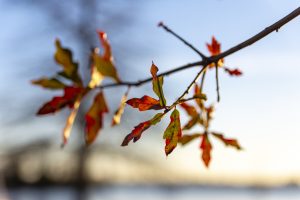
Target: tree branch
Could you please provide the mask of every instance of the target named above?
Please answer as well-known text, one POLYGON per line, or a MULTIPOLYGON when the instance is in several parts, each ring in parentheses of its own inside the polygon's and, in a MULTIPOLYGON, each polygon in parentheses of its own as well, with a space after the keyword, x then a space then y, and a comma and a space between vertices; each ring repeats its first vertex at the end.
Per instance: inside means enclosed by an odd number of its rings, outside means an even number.
MULTIPOLYGON (((158 74, 158 76, 164 76, 168 75, 197 66, 207 66, 202 68, 207 68, 208 65, 228 56, 254 43, 255 43, 274 31, 277 31, 283 26, 295 18, 299 15, 300 15, 300 7, 299 7, 278 21, 263 30, 250 38, 239 44, 231 48, 216 56, 207 57, 207 58, 201 61, 185 64, 187 65, 180 66, 171 70, 158 74)), ((118 83, 105 84, 98 87, 104 89, 104 88, 108 88, 122 86, 135 86, 137 87, 146 83, 152 80, 152 77, 148 78, 133 82, 128 82, 126 81, 118 83)))

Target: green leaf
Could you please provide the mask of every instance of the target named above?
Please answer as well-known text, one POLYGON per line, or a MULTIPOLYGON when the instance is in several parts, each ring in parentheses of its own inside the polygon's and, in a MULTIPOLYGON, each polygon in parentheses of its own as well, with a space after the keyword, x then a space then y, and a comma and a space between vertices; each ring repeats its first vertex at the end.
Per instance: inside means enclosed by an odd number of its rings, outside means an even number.
POLYGON ((157 75, 158 69, 156 65, 152 62, 151 70, 150 71, 152 75, 152 80, 153 90, 158 97, 160 102, 160 104, 162 107, 166 107, 166 101, 164 95, 162 85, 163 87, 163 76, 158 77, 157 75))
POLYGON ((180 114, 178 110, 176 109, 175 108, 170 117, 170 122, 164 133, 163 137, 165 140, 165 151, 166 155, 169 155, 176 147, 179 139, 181 138, 182 134, 180 122, 180 114))
POLYGON ((62 47, 60 41, 57 39, 55 42, 56 48, 56 52, 54 56, 55 59, 58 64, 62 66, 63 70, 64 71, 57 73, 60 75, 68 79, 72 80, 72 81, 80 86, 82 86, 82 81, 78 73, 78 63, 74 62, 71 50, 62 47))

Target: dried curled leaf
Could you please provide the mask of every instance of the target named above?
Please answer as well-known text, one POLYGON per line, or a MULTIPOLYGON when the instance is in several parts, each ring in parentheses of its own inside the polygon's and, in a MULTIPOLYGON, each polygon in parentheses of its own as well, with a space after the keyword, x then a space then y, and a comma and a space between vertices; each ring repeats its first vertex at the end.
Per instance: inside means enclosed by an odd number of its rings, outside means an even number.
POLYGON ((88 111, 85 116, 86 124, 86 126, 85 131, 86 129, 85 140, 87 145, 91 144, 96 138, 100 129, 103 127, 103 116, 104 114, 109 112, 104 96, 102 91, 95 96, 94 101, 92 105, 88 111))
POLYGON ((152 109, 155 110, 159 110, 163 108, 160 104, 161 103, 157 100, 153 98, 146 95, 141 98, 133 98, 127 101, 126 103, 134 108, 138 108, 140 112, 141 111, 144 111, 152 109))
POLYGON ((83 94, 84 90, 84 89, 80 87, 69 86, 64 88, 64 95, 62 96, 55 97, 50 101, 46 103, 41 107, 37 113, 37 115, 42 115, 46 114, 53 113, 67 106, 68 106, 71 108, 73 108, 75 102, 78 97, 79 96, 83 94))
POLYGON ((163 86, 163 76, 158 77, 157 75, 158 69, 156 65, 152 62, 151 68, 150 71, 152 75, 152 82, 153 90, 158 97, 159 99, 160 104, 162 107, 166 107, 166 99, 165 99, 162 86, 163 86))
POLYGON ((185 145, 189 143, 195 139, 198 138, 204 134, 201 133, 197 133, 193 134, 188 134, 184 135, 180 138, 178 142, 182 145, 185 145))
POLYGON ((51 89, 53 90, 58 89, 62 89, 66 87, 66 85, 57 79, 56 78, 52 78, 42 77, 42 78, 35 80, 31 81, 32 84, 39 85, 47 89, 51 89))
POLYGON ((120 104, 118 108, 115 112, 113 117, 111 125, 114 126, 120 123, 122 114, 123 114, 125 107, 129 91, 129 88, 122 97, 121 100, 120 104))
POLYGON ((180 122, 180 114, 178 110, 177 109, 173 109, 175 110, 171 113, 170 120, 170 122, 164 133, 163 138, 164 140, 165 138, 165 154, 168 156, 176 147, 179 139, 181 138, 182 134, 180 122))
POLYGON ((230 146, 236 148, 237 150, 241 150, 242 149, 237 140, 236 139, 226 138, 223 136, 223 134, 212 132, 213 137, 214 136, 223 142, 226 146, 230 146))
POLYGON ((106 33, 101 31, 97 31, 100 41, 104 50, 104 51, 101 56, 99 53, 99 49, 95 49, 91 57, 92 57, 92 61, 93 65, 97 68, 98 72, 102 74, 102 76, 109 77, 113 79, 118 83, 120 82, 120 79, 114 64, 113 62, 113 58, 110 45, 107 38, 107 34, 106 33))
POLYGON ((75 83, 80 86, 82 86, 82 81, 78 73, 78 63, 74 62, 71 50, 62 47, 60 41, 57 39, 55 42, 56 48, 56 52, 54 56, 56 62, 62 66, 63 70, 63 71, 58 74, 60 75, 71 80, 75 83))
POLYGON ((210 162, 211 158, 211 154, 212 146, 209 140, 207 133, 206 133, 202 135, 202 141, 200 147, 202 151, 202 159, 206 167, 209 167, 210 162))
POLYGON ((124 139, 121 145, 122 146, 127 146, 132 139, 133 141, 134 142, 135 142, 139 140, 143 132, 149 128, 151 126, 156 124, 161 121, 161 120, 164 115, 164 113, 157 113, 152 119, 141 123, 134 127, 134 128, 124 139))
POLYGON ((234 69, 224 68, 225 72, 227 72, 229 75, 234 76, 241 76, 242 74, 242 72, 238 69, 234 69))

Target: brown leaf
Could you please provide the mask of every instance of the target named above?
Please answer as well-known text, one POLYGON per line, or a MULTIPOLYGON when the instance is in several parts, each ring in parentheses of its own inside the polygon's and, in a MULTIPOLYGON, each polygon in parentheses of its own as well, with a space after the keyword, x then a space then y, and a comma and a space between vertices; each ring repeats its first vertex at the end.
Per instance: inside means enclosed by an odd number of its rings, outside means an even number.
POLYGON ((104 114, 109 112, 104 96, 102 91, 95 96, 94 101, 88 112, 86 113, 85 118, 86 122, 86 126, 85 131, 86 129, 85 140, 87 145, 89 145, 92 143, 93 143, 97 136, 99 131, 103 126, 103 116, 104 114))
POLYGON ((200 133, 196 133, 194 134, 188 134, 184 135, 180 138, 178 142, 182 145, 185 145, 197 138, 198 138, 204 134, 200 133))

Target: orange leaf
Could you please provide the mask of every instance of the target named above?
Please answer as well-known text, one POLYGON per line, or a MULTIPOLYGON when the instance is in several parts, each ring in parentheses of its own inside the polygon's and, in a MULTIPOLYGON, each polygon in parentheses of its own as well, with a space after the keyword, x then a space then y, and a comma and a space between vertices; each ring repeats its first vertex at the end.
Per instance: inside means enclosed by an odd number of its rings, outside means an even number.
POLYGON ((79 95, 82 95, 84 91, 84 89, 80 87, 69 86, 64 88, 64 95, 62 96, 54 97, 53 99, 42 106, 37 113, 37 115, 42 115, 46 114, 53 113, 67 106, 68 106, 71 108, 73 108, 74 103, 79 95))
POLYGON ((141 123, 134 127, 134 128, 124 139, 121 145, 122 146, 127 146, 132 139, 134 143, 135 142, 139 140, 143 132, 148 129, 151 125, 154 125, 158 123, 164 115, 164 113, 157 113, 152 119, 141 123))
POLYGON ((241 76, 242 74, 242 72, 238 69, 234 69, 224 68, 225 72, 227 72, 229 75, 234 76, 241 76))
POLYGON ((200 117, 200 115, 196 115, 190 119, 186 125, 184 125, 183 130, 188 130, 190 129, 198 123, 203 124, 203 121, 200 117))
POLYGON ((159 104, 161 103, 157 100, 153 98, 146 95, 141 98, 133 98, 127 101, 126 103, 134 108, 138 108, 140 112, 141 111, 144 111, 152 109, 154 110, 158 110, 164 108, 159 104))
POLYGON ((86 132, 85 136, 86 144, 91 144, 96 138, 100 129, 103 127, 103 117, 104 113, 108 113, 109 112, 104 96, 102 91, 95 96, 94 101, 88 112, 86 113, 85 118, 86 122, 86 126, 85 130, 86 132))
POLYGON ((197 111, 194 106, 188 104, 184 102, 179 105, 188 113, 186 114, 190 115, 192 117, 196 116, 197 115, 198 115, 197 111))
POLYGON ((206 167, 209 167, 209 165, 211 158, 211 154, 212 146, 209 140, 207 133, 204 133, 202 137, 202 141, 200 147, 202 150, 202 159, 206 167))
POLYGON ((122 114, 123 114, 126 103, 127 98, 129 90, 129 88, 122 97, 120 104, 117 110, 116 110, 112 120, 112 124, 110 125, 114 126, 120 123, 122 114))
POLYGON ((238 150, 241 150, 242 149, 237 140, 236 139, 226 138, 221 134, 217 133, 212 132, 214 133, 212 133, 213 135, 214 136, 222 141, 226 146, 230 146, 234 147, 238 150))

